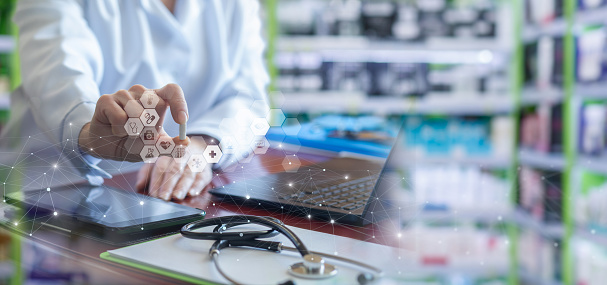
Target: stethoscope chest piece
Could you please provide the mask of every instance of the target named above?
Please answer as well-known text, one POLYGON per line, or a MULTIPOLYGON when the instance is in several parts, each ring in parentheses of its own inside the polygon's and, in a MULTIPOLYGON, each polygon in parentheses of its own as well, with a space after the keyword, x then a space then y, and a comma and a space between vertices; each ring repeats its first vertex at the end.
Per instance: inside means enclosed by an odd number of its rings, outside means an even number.
POLYGON ((334 265, 325 263, 324 259, 320 256, 315 254, 308 254, 303 257, 303 261, 292 265, 291 266, 288 271, 290 274, 296 277, 308 279, 324 279, 332 277, 336 275, 338 270, 334 265))

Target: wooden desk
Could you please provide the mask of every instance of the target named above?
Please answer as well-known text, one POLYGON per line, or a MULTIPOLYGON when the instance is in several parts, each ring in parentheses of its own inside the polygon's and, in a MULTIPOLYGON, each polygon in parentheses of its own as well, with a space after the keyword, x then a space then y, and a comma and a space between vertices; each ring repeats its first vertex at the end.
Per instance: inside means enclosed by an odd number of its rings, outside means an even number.
MULTIPOLYGON (((167 284, 180 284, 176 280, 128 267, 124 267, 98 258, 101 253, 117 247, 82 237, 71 237, 46 229, 39 229, 32 237, 20 233, 23 258, 20 263, 24 272, 35 272, 28 277, 37 279, 46 277, 52 279, 69 278, 85 278, 78 275, 86 276, 90 283, 167 284), (52 271, 39 264, 45 265, 49 257, 62 266, 51 266, 52 271)), ((247 214, 265 216, 272 216, 280 219, 288 225, 352 238, 360 240, 395 246, 396 242, 395 236, 400 226, 388 221, 362 227, 345 226, 291 215, 275 210, 235 205, 218 201, 206 193, 198 197, 186 199, 180 203, 207 211, 207 217, 213 217, 237 214, 247 214)), ((252 176, 284 171, 282 164, 285 155, 280 151, 271 151, 263 156, 255 156, 252 162, 232 171, 216 175, 214 183, 219 184, 252 176)), ((119 175, 115 175, 113 179, 106 181, 107 185, 131 191, 136 179, 136 172, 132 172, 119 175)), ((303 166, 328 160, 326 156, 299 154, 303 166)))

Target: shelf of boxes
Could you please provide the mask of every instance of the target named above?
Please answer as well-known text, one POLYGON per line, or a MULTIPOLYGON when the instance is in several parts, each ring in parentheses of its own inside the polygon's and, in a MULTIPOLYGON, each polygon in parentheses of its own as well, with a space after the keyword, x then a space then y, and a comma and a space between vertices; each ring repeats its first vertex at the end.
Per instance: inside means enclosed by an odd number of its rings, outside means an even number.
POLYGON ((523 281, 525 285, 526 284, 548 285, 561 285, 564 283, 553 281, 547 281, 543 280, 539 277, 532 274, 524 270, 519 270, 518 274, 521 281, 523 281))
POLYGON ((604 24, 607 17, 607 7, 603 6, 604 7, 598 7, 586 10, 577 11, 575 15, 575 23, 579 25, 585 25, 604 24))
POLYGON ((511 161, 509 157, 497 156, 493 155, 489 156, 422 156, 412 157, 403 163, 409 167, 420 165, 434 164, 447 165, 465 165, 476 166, 481 168, 496 169, 505 169, 511 166, 511 161))
POLYGON ((304 111, 319 112, 352 112, 386 114, 435 114, 458 115, 481 115, 511 113, 514 109, 514 101, 507 95, 482 94, 474 95, 470 94, 436 93, 429 93, 423 99, 411 98, 404 98, 385 96, 371 97, 359 92, 336 92, 332 91, 326 92, 320 92, 307 92, 285 93, 285 102, 282 106, 283 111, 292 113, 304 111))
POLYGON ((519 150, 519 163, 523 165, 534 167, 546 170, 564 170, 566 163, 564 156, 562 154, 558 154, 544 153, 536 151, 528 150, 519 150))
POLYGON ((544 24, 528 24, 524 26, 522 33, 522 41, 526 43, 535 41, 542 36, 548 36, 552 37, 563 36, 567 29, 567 23, 564 19, 560 18, 544 24))
POLYGON ((581 167, 587 170, 600 174, 606 174, 607 176, 607 157, 600 157, 585 155, 579 155, 576 164, 581 167))
POLYGON ((564 237, 564 233, 565 231, 562 223, 547 224, 532 217, 528 214, 521 210, 515 210, 511 217, 512 221, 524 228, 531 229, 535 231, 541 235, 547 238, 551 238, 560 239, 564 237))
POLYGON ((607 90, 607 83, 603 82, 598 83, 576 83, 576 85, 574 93, 576 97, 583 99, 588 99, 592 100, 601 99, 607 99, 607 92, 604 91, 607 90))
POLYGON ((550 88, 541 90, 536 88, 531 87, 527 87, 522 90, 520 102, 521 106, 526 106, 544 104, 555 104, 563 101, 564 97, 564 91, 558 88, 550 88))
POLYGON ((607 247, 607 234, 603 232, 597 232, 596 230, 589 228, 585 228, 579 227, 574 230, 574 235, 583 239, 586 240, 590 241, 598 245, 605 247, 607 247))
POLYGON ((454 221, 452 222, 469 221, 491 223, 503 223, 508 221, 512 215, 510 210, 502 210, 498 209, 492 210, 485 210, 471 209, 467 210, 463 209, 464 210, 423 210, 416 213, 411 217, 412 221, 441 222, 445 222, 454 221))
POLYGON ((318 52, 327 60, 345 62, 394 62, 401 63, 405 62, 453 64, 486 64, 503 62, 504 47, 494 40, 481 40, 465 41, 453 39, 437 39, 424 43, 411 43, 394 41, 376 40, 361 36, 343 37, 328 36, 322 37, 298 36, 281 36, 277 43, 277 51, 282 52, 318 52))
POLYGON ((15 41, 13 37, 11 36, 4 35, 0 35, 0 53, 4 53, 11 52, 14 50, 15 46, 15 41))

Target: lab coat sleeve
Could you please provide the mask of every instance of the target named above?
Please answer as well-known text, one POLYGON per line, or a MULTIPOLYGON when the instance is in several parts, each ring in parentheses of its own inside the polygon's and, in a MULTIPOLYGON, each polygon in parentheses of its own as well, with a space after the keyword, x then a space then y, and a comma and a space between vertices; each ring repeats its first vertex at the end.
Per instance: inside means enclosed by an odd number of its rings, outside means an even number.
MULTIPOLYGON (((204 112, 190 112, 191 119, 188 123, 188 134, 204 134, 221 140, 226 134, 225 130, 220 129, 221 121, 225 118, 234 118, 240 113, 250 111, 248 118, 265 118, 268 108, 268 101, 266 88, 270 78, 265 67, 263 54, 265 45, 261 35, 261 22, 258 15, 259 9, 259 1, 242 0, 234 1, 235 5, 231 17, 229 37, 235 37, 230 42, 229 49, 233 52, 229 56, 239 60, 239 65, 234 77, 221 90, 217 100, 211 109, 204 112), (252 104, 257 107, 252 109, 252 104)), ((243 152, 250 152, 250 147, 241 146, 234 155, 224 155, 215 168, 224 168, 235 161, 235 157, 243 152)))
POLYGON ((94 113, 96 103, 100 95, 98 84, 101 80, 103 72, 103 61, 100 47, 95 36, 89 28, 83 14, 84 0, 19 0, 14 20, 20 30, 19 49, 21 55, 22 77, 22 85, 36 123, 39 129, 46 133, 49 139, 91 183, 98 184, 103 181, 102 177, 108 178, 112 177, 97 166, 100 160, 84 153, 78 148, 78 136, 83 126, 90 121, 94 113))

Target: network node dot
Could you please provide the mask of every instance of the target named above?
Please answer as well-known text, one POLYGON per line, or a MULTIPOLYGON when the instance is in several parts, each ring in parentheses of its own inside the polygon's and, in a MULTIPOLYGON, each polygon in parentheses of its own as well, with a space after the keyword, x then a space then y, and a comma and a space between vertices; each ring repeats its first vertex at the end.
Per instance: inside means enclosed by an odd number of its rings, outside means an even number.
POLYGON ((59 215, 58 214, 56 211, 52 214, 55 216, 59 215))
POLYGON ((144 205, 144 202, 142 201, 141 200, 139 204, 141 205, 144 205))

